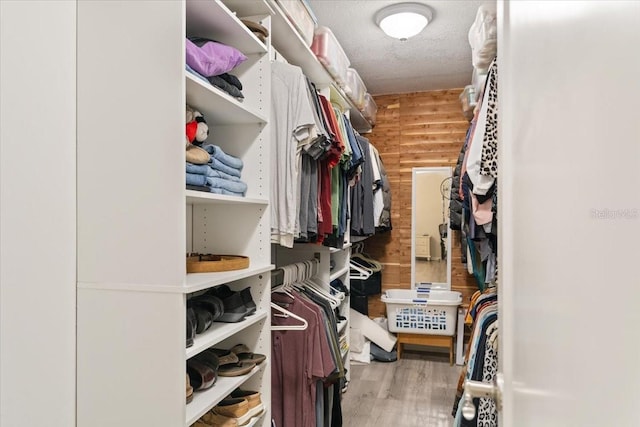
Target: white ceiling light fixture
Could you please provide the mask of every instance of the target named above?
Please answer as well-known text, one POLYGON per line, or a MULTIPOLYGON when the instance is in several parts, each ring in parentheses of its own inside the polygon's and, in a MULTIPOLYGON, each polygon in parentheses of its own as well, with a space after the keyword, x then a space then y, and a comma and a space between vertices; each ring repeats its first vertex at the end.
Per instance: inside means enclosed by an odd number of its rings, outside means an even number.
POLYGON ((376 13, 375 18, 376 23, 388 36, 404 41, 420 33, 426 27, 433 17, 432 9, 428 5, 417 3, 397 3, 383 8, 376 13))

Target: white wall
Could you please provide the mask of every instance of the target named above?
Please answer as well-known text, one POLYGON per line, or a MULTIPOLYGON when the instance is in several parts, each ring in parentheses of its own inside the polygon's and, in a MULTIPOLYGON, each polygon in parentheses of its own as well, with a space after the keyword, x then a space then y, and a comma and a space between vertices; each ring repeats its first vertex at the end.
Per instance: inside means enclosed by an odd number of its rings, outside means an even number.
POLYGON ((501 13, 499 37, 500 179, 499 197, 500 245, 500 300, 502 341, 500 359, 507 389, 503 427, 636 426, 640 419, 640 342, 638 338, 640 287, 638 268, 640 233, 640 121, 637 114, 640 95, 640 29, 640 2, 510 1, 501 13))
POLYGON ((39 426, 69 427, 75 425, 76 215, 75 211, 76 83, 76 1, 1 1, 0 5, 0 210, 0 425, 4 427, 39 426))

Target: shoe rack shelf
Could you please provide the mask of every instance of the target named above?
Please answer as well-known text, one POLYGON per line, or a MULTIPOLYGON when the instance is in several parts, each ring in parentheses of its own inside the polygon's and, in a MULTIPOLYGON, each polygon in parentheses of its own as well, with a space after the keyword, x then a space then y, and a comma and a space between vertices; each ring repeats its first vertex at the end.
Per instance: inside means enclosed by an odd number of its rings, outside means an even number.
POLYGON ((194 273, 186 274, 185 282, 181 289, 184 293, 192 293, 215 286, 258 275, 272 270, 274 266, 270 264, 265 265, 251 266, 242 270, 224 272, 206 273, 194 273))
POLYGON ((242 385, 256 374, 264 369, 265 361, 262 364, 255 367, 252 371, 245 375, 236 377, 219 377, 211 388, 202 392, 194 392, 194 399, 186 406, 186 425, 190 426, 202 416, 216 405, 238 387, 242 385))
POLYGON ((268 314, 266 310, 261 309, 241 322, 235 323, 226 323, 214 322, 211 328, 204 333, 196 335, 193 346, 186 349, 186 360, 215 345, 229 337, 237 333, 258 322, 263 321, 267 318, 268 314))
POLYGON ((219 378, 211 389, 194 392, 193 402, 185 403, 186 360, 211 346, 228 349, 242 343, 258 354, 271 355, 270 312, 271 251, 270 236, 270 81, 269 40, 263 44, 238 18, 249 17, 270 29, 271 9, 264 1, 183 0, 160 2, 116 2, 79 0, 77 10, 77 101, 78 234, 77 349, 77 427, 100 427, 151 425, 158 427, 189 426, 237 387, 260 391, 266 413, 253 419, 250 425, 271 426, 271 373, 269 358, 246 376, 219 378), (244 162, 241 179, 248 184, 246 197, 225 196, 185 190, 184 148, 185 102, 203 113, 209 127, 208 141, 244 162), (249 287, 258 312, 237 323, 214 323, 211 329, 197 336, 193 346, 186 349, 186 303, 190 294, 223 284, 236 291, 249 287), (237 48, 249 59, 231 71, 243 83, 243 102, 185 72, 185 35, 210 38, 237 48), (186 274, 185 254, 189 252, 244 255, 250 258, 250 268, 228 272, 186 274))

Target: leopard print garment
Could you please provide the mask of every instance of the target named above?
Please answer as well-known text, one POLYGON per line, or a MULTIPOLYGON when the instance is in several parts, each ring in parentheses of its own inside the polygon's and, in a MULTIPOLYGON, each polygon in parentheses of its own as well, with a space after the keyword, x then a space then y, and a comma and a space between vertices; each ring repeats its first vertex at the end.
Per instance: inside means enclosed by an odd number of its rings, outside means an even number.
POLYGON ((488 96, 488 104, 485 131, 481 156, 480 174, 497 178, 498 174, 497 160, 498 156, 497 150, 498 142, 498 131, 497 82, 497 60, 495 57, 489 69, 487 79, 486 92, 484 96, 488 96))
MULTIPOLYGON (((484 356, 483 375, 482 382, 491 383, 495 381, 497 370, 497 351, 489 341, 489 337, 496 328, 492 326, 488 328, 486 336, 486 348, 484 356)), ((480 398, 478 406, 477 423, 477 427, 498 427, 498 417, 496 403, 492 398, 480 398)))

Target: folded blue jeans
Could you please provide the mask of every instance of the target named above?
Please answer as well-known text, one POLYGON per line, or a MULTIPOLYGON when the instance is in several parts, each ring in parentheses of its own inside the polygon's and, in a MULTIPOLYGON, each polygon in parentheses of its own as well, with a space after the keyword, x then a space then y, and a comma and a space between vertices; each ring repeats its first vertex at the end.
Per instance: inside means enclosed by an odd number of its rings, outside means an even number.
POLYGON ((207 176, 198 174, 186 173, 186 184, 188 185, 207 186, 207 176))
POLYGON ((227 195, 235 196, 244 197, 244 193, 237 193, 221 188, 217 188, 209 187, 209 189, 211 193, 227 195))
POLYGON ((234 181, 240 181, 240 178, 218 170, 214 169, 209 165, 197 165, 187 162, 186 163, 186 172, 188 173, 204 175, 210 177, 214 177, 226 179, 234 181))
POLYGON ((241 171, 243 167, 243 163, 241 159, 238 158, 225 153, 220 147, 212 144, 207 145, 201 147, 211 155, 212 159, 217 159, 225 165, 238 170, 241 171))
POLYGON ((218 188, 227 190, 232 192, 237 193, 244 195, 247 190, 247 186, 244 182, 240 181, 233 181, 220 178, 212 177, 206 177, 207 185, 213 188, 218 188))
POLYGON ((238 169, 229 166, 225 164, 219 160, 212 157, 211 158, 208 164, 212 169, 222 172, 235 177, 240 178, 241 176, 241 171, 238 169))

